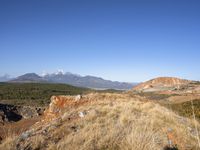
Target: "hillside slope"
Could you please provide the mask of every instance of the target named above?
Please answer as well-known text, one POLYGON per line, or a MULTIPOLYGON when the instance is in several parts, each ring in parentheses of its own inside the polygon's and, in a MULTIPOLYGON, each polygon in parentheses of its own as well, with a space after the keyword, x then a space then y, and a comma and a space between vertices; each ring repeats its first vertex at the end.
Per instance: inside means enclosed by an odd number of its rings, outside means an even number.
POLYGON ((143 91, 152 92, 157 91, 168 90, 177 88, 181 88, 179 87, 187 84, 191 82, 192 81, 177 78, 173 77, 159 77, 154 79, 153 79, 146 82, 140 84, 134 87, 133 90, 138 91, 143 91))
POLYGON ((0 149, 4 147, 4 150, 13 149, 22 150, 27 149, 50 150, 65 150, 66 148, 70 150, 78 150, 82 149, 87 150, 97 149, 130 150, 130 149, 137 150, 151 150, 149 149, 157 150, 170 148, 179 149, 198 149, 198 145, 196 137, 197 135, 195 128, 195 123, 200 130, 199 123, 186 118, 182 117, 163 107, 146 99, 136 95, 131 96, 128 94, 122 94, 95 93, 81 96, 52 96, 51 103, 44 113, 42 120, 34 125, 27 131, 18 136, 12 138, 8 137, 0 146, 0 149))

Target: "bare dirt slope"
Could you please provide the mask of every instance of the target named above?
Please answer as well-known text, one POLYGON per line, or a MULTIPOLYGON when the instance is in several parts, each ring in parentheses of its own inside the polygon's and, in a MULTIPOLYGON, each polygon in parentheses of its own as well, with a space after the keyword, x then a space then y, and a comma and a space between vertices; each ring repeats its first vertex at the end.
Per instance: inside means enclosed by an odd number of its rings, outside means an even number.
POLYGON ((27 130, 33 125, 40 120, 40 117, 39 116, 37 117, 25 119, 23 119, 17 122, 12 123, 8 122, 3 124, 0 124, 0 139, 2 139, 2 140, 10 136, 19 135, 27 130))
POLYGON ((158 77, 160 78, 156 78, 140 84, 134 87, 133 90, 140 91, 159 91, 171 89, 178 88, 180 88, 180 86, 188 84, 188 83, 192 81, 177 78, 173 77, 158 77))

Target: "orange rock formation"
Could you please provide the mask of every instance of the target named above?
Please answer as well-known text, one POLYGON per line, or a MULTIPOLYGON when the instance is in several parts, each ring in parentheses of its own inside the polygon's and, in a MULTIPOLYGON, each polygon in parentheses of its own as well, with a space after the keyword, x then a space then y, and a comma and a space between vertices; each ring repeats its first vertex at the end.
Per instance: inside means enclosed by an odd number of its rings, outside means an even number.
POLYGON ((52 120, 59 117, 59 116, 63 116, 62 115, 66 109, 71 107, 75 107, 82 104, 86 102, 86 101, 80 99, 82 98, 78 95, 79 96, 52 96, 51 98, 51 102, 49 106, 44 112, 44 118, 47 122, 47 120, 52 120))

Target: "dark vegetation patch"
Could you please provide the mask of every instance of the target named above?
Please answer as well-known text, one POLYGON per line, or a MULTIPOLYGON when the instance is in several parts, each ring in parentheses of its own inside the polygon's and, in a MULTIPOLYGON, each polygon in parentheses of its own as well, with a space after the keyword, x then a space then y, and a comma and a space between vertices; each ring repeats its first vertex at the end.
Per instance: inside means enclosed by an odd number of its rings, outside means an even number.
POLYGON ((200 81, 194 81, 189 84, 193 85, 200 85, 200 81))
POLYGON ((75 87, 70 85, 62 84, 57 84, 39 83, 0 83, 0 102, 4 101, 4 102, 15 105, 34 105, 43 106, 49 104, 50 100, 50 97, 53 95, 73 95, 82 94, 91 91, 90 89, 85 88, 75 87))
POLYGON ((124 91, 122 90, 110 89, 107 89, 103 90, 95 90, 95 92, 102 93, 122 93, 124 91))
POLYGON ((84 94, 92 92, 101 92, 116 93, 123 92, 119 90, 110 89, 104 90, 94 90, 87 88, 77 87, 65 84, 60 84, 40 83, 0 83, 0 103, 3 103, 15 105, 24 105, 43 106, 48 105, 50 102, 50 97, 53 95, 73 95, 84 94))
MULTIPOLYGON (((172 95, 165 94, 161 94, 150 92, 145 92, 141 93, 138 93, 138 95, 145 97, 150 100, 159 100, 158 103, 177 113, 182 116, 190 118, 193 118, 193 112, 192 108, 191 101, 189 101, 181 103, 171 103, 168 101, 166 101, 166 99, 172 96, 176 96, 178 94, 170 94, 172 95)), ((200 99, 195 99, 194 101, 193 99, 194 113, 196 117, 196 119, 200 121, 200 99)))
POLYGON ((164 150, 178 150, 178 148, 175 144, 175 146, 166 146, 165 145, 164 150))
MULTIPOLYGON (((193 118, 193 113, 191 101, 189 101, 185 102, 176 104, 167 104, 169 105, 165 104, 165 105, 167 108, 171 109, 179 114, 179 115, 190 118, 193 118)), ((195 99, 197 100, 193 100, 194 111, 195 117, 196 115, 196 119, 200 121, 200 99, 195 99)))
POLYGON ((176 96, 178 94, 169 94, 171 95, 167 94, 161 94, 153 92, 139 92, 141 93, 136 93, 139 95, 143 97, 145 97, 150 100, 161 100, 166 99, 172 96, 176 96))

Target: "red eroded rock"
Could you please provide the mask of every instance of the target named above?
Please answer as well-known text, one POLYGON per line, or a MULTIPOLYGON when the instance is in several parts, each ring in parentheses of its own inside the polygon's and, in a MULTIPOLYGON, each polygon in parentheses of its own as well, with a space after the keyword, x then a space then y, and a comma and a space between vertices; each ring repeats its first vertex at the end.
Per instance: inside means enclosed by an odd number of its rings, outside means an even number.
POLYGON ((47 120, 51 120, 62 116, 63 113, 67 111, 67 109, 80 105, 86 102, 86 100, 81 100, 81 98, 76 98, 79 96, 52 96, 51 98, 51 102, 49 106, 44 112, 44 119, 47 120))

